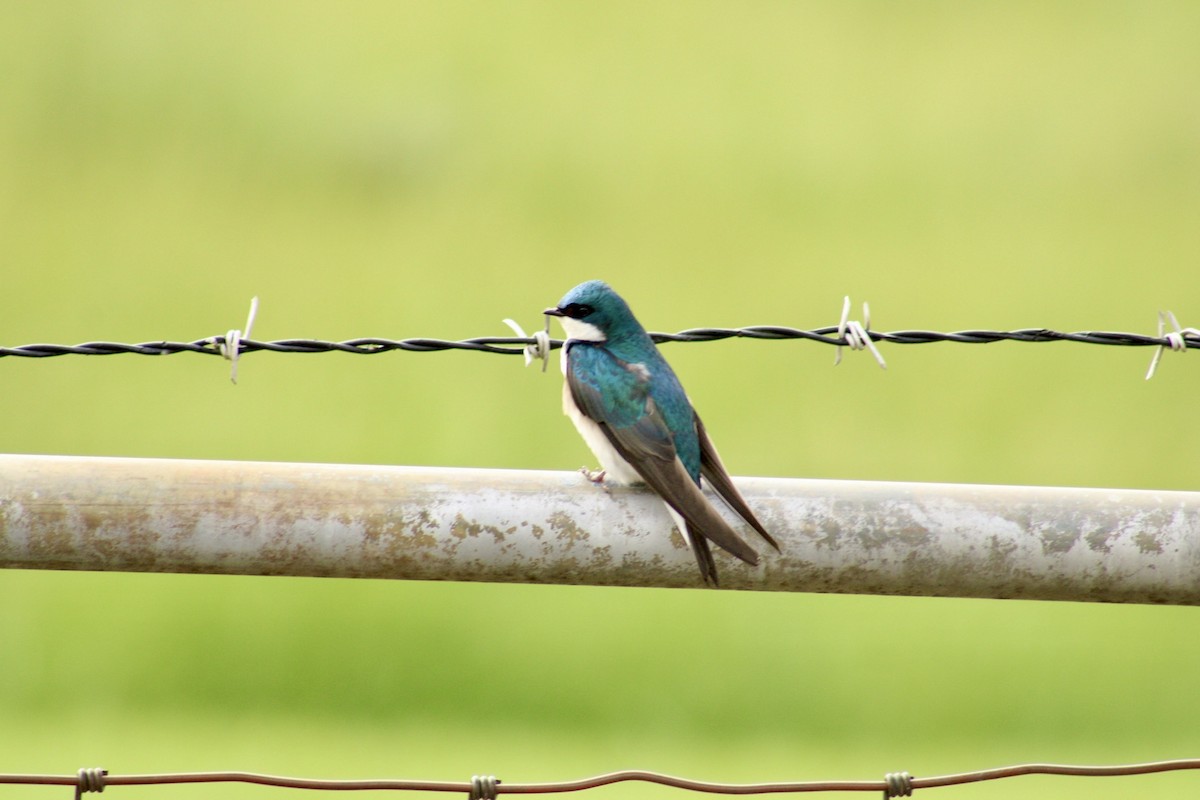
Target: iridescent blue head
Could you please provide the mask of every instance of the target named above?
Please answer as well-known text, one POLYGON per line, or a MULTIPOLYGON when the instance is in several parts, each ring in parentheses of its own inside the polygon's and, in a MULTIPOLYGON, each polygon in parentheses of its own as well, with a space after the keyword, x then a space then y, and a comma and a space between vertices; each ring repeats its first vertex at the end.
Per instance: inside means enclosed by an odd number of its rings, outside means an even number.
POLYGON ((645 332, 624 300, 603 281, 593 280, 581 284, 570 290, 555 307, 546 309, 544 314, 559 317, 568 338, 586 341, 606 341, 640 335, 644 336, 645 332))

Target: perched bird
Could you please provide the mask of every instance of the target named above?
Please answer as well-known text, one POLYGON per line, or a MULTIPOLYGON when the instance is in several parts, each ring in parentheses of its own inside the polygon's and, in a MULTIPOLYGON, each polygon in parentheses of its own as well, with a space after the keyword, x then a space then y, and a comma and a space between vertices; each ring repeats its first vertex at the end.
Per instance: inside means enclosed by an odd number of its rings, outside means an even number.
POLYGON ((622 483, 645 483, 660 496, 695 555, 703 580, 714 586, 719 583, 710 541, 752 566, 758 563, 758 553, 735 532, 701 491, 701 477, 777 551, 779 547, 738 493, 676 375, 623 299, 604 282, 593 280, 576 286, 544 314, 559 317, 568 338, 562 352, 564 410, 598 459, 604 472, 589 477, 598 482, 608 477, 622 483))

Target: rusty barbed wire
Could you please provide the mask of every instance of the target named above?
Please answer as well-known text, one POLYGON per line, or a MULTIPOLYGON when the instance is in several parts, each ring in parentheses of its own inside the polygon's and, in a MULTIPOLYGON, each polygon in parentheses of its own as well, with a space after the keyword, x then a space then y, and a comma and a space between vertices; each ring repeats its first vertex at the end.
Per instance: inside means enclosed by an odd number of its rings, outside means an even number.
POLYGON ((888 773, 884 780, 849 780, 749 783, 724 783, 694 780, 650 771, 632 770, 614 772, 575 780, 547 783, 504 783, 491 776, 473 776, 470 781, 374 780, 335 780, 299 778, 238 771, 116 775, 99 768, 82 769, 75 775, 35 774, 0 774, 0 785, 58 785, 75 787, 76 792, 102 792, 106 787, 119 786, 213 783, 243 783, 282 788, 337 791, 379 790, 466 793, 470 797, 493 797, 503 794, 547 794, 583 791, 625 782, 643 782, 700 793, 736 795, 831 792, 884 792, 885 797, 906 796, 918 790, 1034 775, 1093 777, 1133 776, 1184 770, 1200 770, 1200 759, 1180 759, 1122 765, 1096 766, 1033 763, 921 778, 904 773, 888 773))

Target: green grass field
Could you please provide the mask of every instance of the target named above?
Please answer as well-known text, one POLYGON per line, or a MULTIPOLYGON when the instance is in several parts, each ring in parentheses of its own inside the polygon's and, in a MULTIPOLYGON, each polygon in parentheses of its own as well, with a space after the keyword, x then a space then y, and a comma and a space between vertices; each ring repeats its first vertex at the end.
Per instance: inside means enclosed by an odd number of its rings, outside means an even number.
MULTIPOLYGON (((503 316, 536 328, 542 309, 584 278, 609 279, 651 329, 768 324, 814 327, 836 323, 843 295, 870 301, 876 329, 1057 328, 1152 332, 1160 307, 1200 326, 1199 6, 1188 3, 605 3, 366 3, 0 4, 0 343, 191 340, 241 327, 250 296, 263 298, 254 338, 463 337, 506 334, 503 316)), ((1200 755, 1200 618, 1195 609, 836 596, 0 571, 0 772, 248 770, 310 776, 545 781, 634 767, 721 781, 880 779, 888 770, 930 775, 1027 761, 1124 762, 1200 755)), ((833 349, 808 342, 732 342, 664 346, 735 475, 1198 489, 1195 356, 1167 353, 1153 382, 1142 381, 1150 350, 1059 344, 885 346, 886 373, 863 353, 832 369, 833 349)), ((0 359, 0 452, 566 469, 592 461, 559 409, 561 378, 496 355, 247 355, 234 388, 225 362, 200 356, 0 359)), ((1035 778, 936 790, 944 798, 1193 796, 1200 777, 1181 774, 1119 779, 1035 778)), ((296 793, 235 786, 109 789, 120 798, 291 799, 296 793)), ((598 798, 684 797, 678 791, 631 785, 594 792, 598 798)), ((4 800, 64 797, 68 789, 8 787, 4 800)))

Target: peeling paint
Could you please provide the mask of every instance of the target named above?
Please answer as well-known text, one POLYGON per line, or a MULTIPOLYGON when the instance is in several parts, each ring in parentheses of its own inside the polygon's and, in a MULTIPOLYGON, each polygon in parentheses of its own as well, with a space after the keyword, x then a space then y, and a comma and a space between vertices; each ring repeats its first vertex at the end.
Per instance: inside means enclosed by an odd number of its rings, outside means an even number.
POLYGON ((1042 545, 1042 549, 1045 554, 1059 554, 1069 552, 1078 539, 1078 532, 1074 530, 1059 530, 1047 530, 1040 532, 1039 536, 1042 545))
POLYGON ((1090 533, 1086 534, 1084 538, 1089 548, 1094 551, 1105 553, 1111 552, 1111 547, 1110 542, 1116 534, 1112 531, 1101 529, 1095 529, 1090 533))
POLYGON ((1140 552, 1144 554, 1161 554, 1164 550, 1163 546, 1153 534, 1144 530, 1138 532, 1134 538, 1140 552))
POLYGON ((589 533, 581 528, 570 515, 562 511, 557 511, 552 513, 547 517, 548 527, 555 533, 558 540, 567 544, 572 545, 586 541, 590 538, 589 533))
POLYGON ((459 539, 463 539, 467 537, 478 537, 483 528, 480 524, 469 522, 460 513, 455 519, 450 528, 450 535, 459 539))

